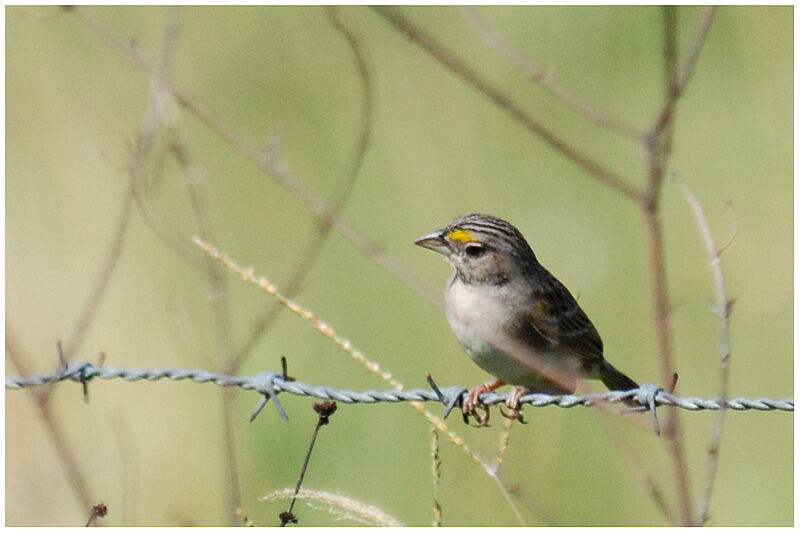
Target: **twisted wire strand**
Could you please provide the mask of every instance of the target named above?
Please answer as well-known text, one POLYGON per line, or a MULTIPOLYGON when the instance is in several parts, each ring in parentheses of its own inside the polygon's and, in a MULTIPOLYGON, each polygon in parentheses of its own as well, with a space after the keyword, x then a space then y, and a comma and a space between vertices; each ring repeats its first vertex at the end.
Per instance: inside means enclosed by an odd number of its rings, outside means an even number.
MULTIPOLYGON (((323 385, 313 385, 267 371, 248 376, 237 376, 212 372, 204 369, 164 368, 137 369, 96 366, 86 361, 74 361, 53 371, 29 376, 6 376, 5 387, 10 390, 41 386, 67 380, 83 383, 85 395, 88 382, 95 378, 107 380, 118 379, 129 381, 169 379, 173 381, 188 380, 199 383, 212 383, 222 387, 238 387, 259 392, 263 397, 251 415, 251 421, 272 398, 282 418, 288 419, 277 397, 278 393, 285 392, 299 396, 306 396, 351 404, 362 403, 417 401, 436 401, 446 405, 444 417, 459 404, 468 390, 454 385, 441 389, 429 378, 431 389, 389 390, 385 391, 338 389, 323 385)), ((532 393, 523 396, 519 402, 536 407, 555 406, 566 408, 591 405, 603 402, 615 403, 625 400, 632 400, 653 413, 656 429, 655 407, 667 405, 692 411, 728 409, 743 411, 747 410, 770 411, 794 411, 794 399, 748 398, 731 398, 724 401, 718 398, 678 397, 655 385, 646 383, 631 391, 611 391, 584 395, 532 393)), ((490 392, 481 395, 480 400, 487 406, 505 402, 509 394, 490 392)))

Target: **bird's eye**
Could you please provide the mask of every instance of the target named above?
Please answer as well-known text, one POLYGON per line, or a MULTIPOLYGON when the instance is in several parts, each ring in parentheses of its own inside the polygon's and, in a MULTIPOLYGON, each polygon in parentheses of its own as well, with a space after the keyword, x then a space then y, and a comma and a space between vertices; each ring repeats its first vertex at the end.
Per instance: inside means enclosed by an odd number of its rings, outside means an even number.
POLYGON ((476 243, 470 243, 466 245, 465 250, 466 255, 471 258, 477 258, 483 255, 485 251, 483 245, 476 243))

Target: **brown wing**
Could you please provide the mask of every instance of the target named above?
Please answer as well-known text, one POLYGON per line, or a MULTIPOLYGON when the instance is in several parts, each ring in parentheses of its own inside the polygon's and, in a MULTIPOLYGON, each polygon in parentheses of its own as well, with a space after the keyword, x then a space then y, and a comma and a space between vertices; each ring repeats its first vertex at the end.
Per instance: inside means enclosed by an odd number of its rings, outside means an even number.
POLYGON ((540 279, 541 287, 536 290, 534 294, 538 300, 531 312, 532 325, 537 331, 541 335, 553 345, 558 346, 578 356, 587 363, 595 363, 602 359, 603 349, 603 343, 597 331, 590 320, 566 288, 554 277, 548 273, 540 279))

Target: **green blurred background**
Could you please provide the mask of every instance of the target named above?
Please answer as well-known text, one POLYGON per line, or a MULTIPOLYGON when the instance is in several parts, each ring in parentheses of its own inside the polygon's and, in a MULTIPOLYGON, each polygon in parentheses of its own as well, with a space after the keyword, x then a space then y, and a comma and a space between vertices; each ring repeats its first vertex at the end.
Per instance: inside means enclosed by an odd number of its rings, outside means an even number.
MULTIPOLYGON (((608 358, 636 380, 661 383, 644 218, 636 205, 590 177, 444 68, 374 12, 358 5, 339 12, 366 55, 375 96, 370 146, 343 214, 409 272, 434 287, 437 300, 450 271, 440 258, 411 244, 414 238, 461 214, 476 211, 508 218, 528 237, 540 260, 574 291, 602 334, 608 358)), ((56 367, 56 340, 69 338, 110 247, 129 181, 126 169, 150 92, 150 79, 74 16, 54 7, 7 7, 6 12, 6 324, 35 372, 56 367)), ((732 321, 731 395, 781 398, 793 395, 793 107, 793 7, 720 7, 685 94, 678 103, 669 171, 685 179, 700 198, 719 243, 730 234, 729 198, 735 206, 740 232, 723 258, 729 294, 736 299, 732 321)), ((298 178, 326 200, 337 193, 357 141, 361 88, 350 48, 320 7, 181 8, 181 28, 171 78, 175 86, 208 108, 238 135, 265 148, 280 135, 280 156, 298 178)), ((91 498, 109 505, 108 525, 224 525, 230 520, 222 390, 192 383, 96 381, 85 405, 78 385, 64 383, 53 390, 52 407, 88 481, 91 498)), ((658 482, 672 511, 678 507, 668 446, 634 418, 601 420, 587 409, 528 409, 529 425, 514 427, 500 475, 529 524, 541 524, 534 507, 566 525, 668 525, 601 422, 615 426, 658 482)), ((649 127, 663 100, 662 9, 657 7, 477 8, 504 36, 585 100, 642 128, 649 127)), ((222 367, 207 276, 166 247, 135 208, 116 270, 77 358, 123 367, 222 367)), ((333 231, 296 298, 409 387, 422 387, 429 372, 443 385, 473 386, 487 377, 464 355, 438 307, 423 299, 333 231)), ((343 494, 373 505, 409 525, 431 524, 433 496, 429 424, 407 405, 342 406, 319 438, 304 487, 343 494)), ((202 186, 215 244, 280 286, 290 278, 317 225, 309 209, 189 113, 179 113, 184 139, 202 186)), ((791 525, 793 515, 793 415, 781 412, 727 414, 709 525, 791 525)), ((676 185, 666 182, 661 198, 679 394, 706 397, 718 395, 718 322, 706 305, 713 295, 712 276, 692 214, 676 185)), ((647 161, 640 145, 588 123, 533 83, 488 45, 457 8, 402 8, 567 142, 642 187, 647 161)), ((243 509, 257 525, 274 525, 286 502, 258 502, 268 492, 294 486, 316 418, 309 399, 281 396, 292 422, 284 424, 270 405, 253 424, 246 421, 258 395, 238 390, 233 419, 243 509)), ((10 525, 81 525, 86 521, 28 393, 6 391, 6 523, 10 525)), ((283 354, 297 379, 346 389, 389 388, 298 317, 284 310, 240 371, 277 370, 283 354)), ((442 439, 441 503, 444 525, 520 525, 496 484, 457 448, 442 439)), ((146 182, 156 218, 186 243, 197 232, 184 180, 161 127, 147 162, 146 182)), ((114 7, 86 9, 153 66, 160 58, 167 9, 114 7)), ((682 413, 693 502, 701 499, 713 413, 682 413)), ((275 302, 226 273, 233 345, 242 346, 258 313, 275 302)), ((447 421, 483 459, 493 459, 502 425, 497 414, 491 429, 465 428, 456 414, 447 421)), ((678 8, 678 52, 682 58, 699 15, 699 7, 678 8)), ((299 503, 295 509, 302 525, 351 524, 299 503)), ((6 357, 6 374, 19 372, 6 357)), ((185 244, 195 262, 201 254, 185 244)))

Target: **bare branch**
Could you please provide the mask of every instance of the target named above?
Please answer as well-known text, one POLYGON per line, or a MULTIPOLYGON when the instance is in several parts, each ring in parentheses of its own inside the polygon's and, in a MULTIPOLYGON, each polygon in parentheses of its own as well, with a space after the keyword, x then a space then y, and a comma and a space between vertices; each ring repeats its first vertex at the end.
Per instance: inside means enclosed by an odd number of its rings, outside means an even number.
POLYGON ((596 179, 630 199, 641 202, 643 198, 642 193, 621 178, 580 152, 546 128, 500 90, 487 81, 429 33, 406 17, 396 8, 385 6, 375 6, 374 9, 397 29, 419 45, 434 58, 463 80, 472 86, 523 125, 527 129, 541 138, 554 149, 576 164, 596 179))
POLYGON ((617 118, 600 111, 574 94, 565 86, 555 79, 550 72, 543 68, 508 41, 472 6, 463 6, 459 8, 465 17, 488 44, 509 60, 530 79, 549 91, 566 105, 592 122, 614 132, 637 140, 644 138, 646 132, 617 118))
MULTIPOLYGON (((663 36, 664 40, 663 47, 664 60, 663 62, 665 87, 665 105, 674 101, 674 96, 677 92, 677 17, 678 5, 666 5, 661 8, 663 12, 663 36)), ((661 132, 661 163, 664 167, 672 152, 674 121, 670 120, 664 125, 663 133, 661 132)))
POLYGON ((675 98, 680 96, 689 80, 693 75, 695 66, 701 50, 705 42, 716 7, 717 6, 705 6, 688 49, 687 55, 680 69, 678 70, 675 82, 675 98))
POLYGON ((667 100, 653 127, 651 135, 655 137, 670 123, 674 109, 675 103, 682 94, 692 76, 700 52, 706 39, 715 10, 714 6, 704 7, 704 9, 688 49, 687 56, 680 68, 676 68, 670 79, 667 100))

